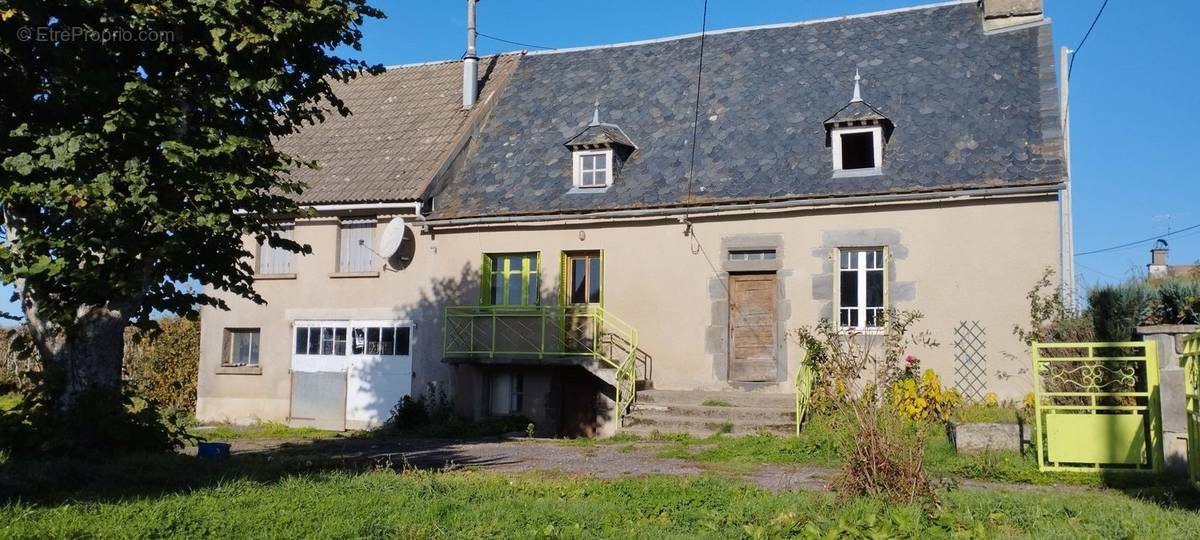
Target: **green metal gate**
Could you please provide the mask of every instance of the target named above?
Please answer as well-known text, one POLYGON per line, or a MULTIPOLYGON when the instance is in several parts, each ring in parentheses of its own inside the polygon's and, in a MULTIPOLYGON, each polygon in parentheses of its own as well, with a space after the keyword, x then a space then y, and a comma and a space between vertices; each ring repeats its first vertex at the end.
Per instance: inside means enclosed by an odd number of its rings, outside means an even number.
POLYGON ((1188 439, 1187 440, 1187 456, 1189 477, 1193 483, 1200 484, 1200 331, 1184 338, 1180 361, 1184 370, 1184 383, 1188 439))
POLYGON ((1032 353, 1039 470, 1059 470, 1088 471, 1113 469, 1159 471, 1163 468, 1162 429, 1159 389, 1158 355, 1155 341, 1107 343, 1032 343, 1032 353))

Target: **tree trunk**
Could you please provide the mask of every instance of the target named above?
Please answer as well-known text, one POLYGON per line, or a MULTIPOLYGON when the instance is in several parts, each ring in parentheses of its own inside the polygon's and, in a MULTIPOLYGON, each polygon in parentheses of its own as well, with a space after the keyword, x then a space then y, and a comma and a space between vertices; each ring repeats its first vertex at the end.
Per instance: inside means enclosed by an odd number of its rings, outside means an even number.
POLYGON ((128 322, 120 311, 94 306, 79 307, 76 319, 70 328, 64 328, 41 317, 36 308, 36 302, 23 287, 21 293, 24 314, 29 325, 33 342, 46 373, 54 383, 51 388, 58 414, 69 414, 79 404, 82 397, 90 393, 118 396, 121 389, 124 346, 124 332, 128 322))

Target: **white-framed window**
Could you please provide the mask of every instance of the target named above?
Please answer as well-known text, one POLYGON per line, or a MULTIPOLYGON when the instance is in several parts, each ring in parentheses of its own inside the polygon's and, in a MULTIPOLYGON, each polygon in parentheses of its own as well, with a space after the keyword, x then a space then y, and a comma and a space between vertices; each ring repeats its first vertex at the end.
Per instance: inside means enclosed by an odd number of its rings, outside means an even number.
POLYGON ((574 186, 580 188, 604 188, 610 186, 612 182, 612 150, 599 150, 597 151, 579 151, 574 153, 574 186))
POLYGON ((777 255, 776 250, 772 249, 750 249, 746 250, 730 250, 728 254, 728 260, 733 261, 771 260, 776 259, 777 255))
POLYGON ((227 328, 225 332, 226 352, 222 360, 222 367, 259 367, 260 330, 256 328, 227 328))
POLYGON ((521 414, 523 407, 523 375, 517 374, 498 373, 491 376, 489 386, 489 411, 491 415, 502 416, 521 414))
POLYGON ((882 168, 883 153, 882 126, 868 126, 866 127, 842 128, 835 128, 831 134, 832 140, 833 168, 835 172, 844 171, 852 171, 866 173, 878 172, 882 168))
MULTIPOLYGON (((257 274, 263 275, 289 274, 293 272, 293 257, 294 253, 281 247, 275 247, 265 243, 259 243, 257 261, 257 274)), ((273 232, 281 238, 294 241, 294 224, 281 224, 272 228, 273 232)))
POLYGON ((338 272, 369 272, 377 269, 373 249, 376 220, 372 219, 348 220, 341 220, 339 228, 339 251, 338 272))
POLYGON ((409 356, 411 352, 412 326, 406 323, 390 321, 297 321, 294 331, 294 351, 295 355, 320 356, 362 356, 409 356))
POLYGON ((838 295, 839 327, 849 329, 864 329, 877 328, 882 327, 885 307, 885 263, 884 250, 880 248, 847 248, 839 250, 838 295))

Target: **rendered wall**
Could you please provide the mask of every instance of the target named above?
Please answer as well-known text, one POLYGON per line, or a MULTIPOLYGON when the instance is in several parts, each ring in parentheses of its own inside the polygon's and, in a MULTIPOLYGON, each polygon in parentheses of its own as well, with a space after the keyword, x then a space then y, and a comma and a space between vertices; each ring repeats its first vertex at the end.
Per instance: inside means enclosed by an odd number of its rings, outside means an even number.
MULTIPOLYGON (((564 251, 604 250, 604 307, 640 330, 640 348, 652 358, 653 385, 665 389, 740 389, 789 392, 802 352, 784 333, 832 315, 834 251, 838 247, 886 246, 891 256, 887 268, 889 302, 895 307, 921 310, 926 316, 917 329, 930 331, 941 347, 914 352, 949 383, 954 384, 954 328, 963 320, 978 321, 986 332, 986 386, 1004 398, 1020 399, 1030 388, 1027 351, 1012 334, 1013 324, 1028 324, 1028 302, 1025 296, 1046 267, 1056 267, 1058 259, 1057 201, 1052 195, 1004 200, 944 202, 717 217, 692 216, 694 237, 683 236, 684 226, 673 218, 642 221, 561 223, 536 226, 481 226, 459 229, 439 228, 426 235, 414 229, 412 262, 399 272, 381 267, 379 277, 334 278, 338 222, 329 219, 300 222, 295 228, 295 240, 312 245, 314 254, 295 260, 296 279, 260 281, 255 285, 269 303, 262 307, 240 299, 229 299, 231 311, 203 310, 198 418, 207 420, 258 418, 283 421, 287 413, 292 319, 392 318, 413 321, 414 391, 421 391, 429 381, 444 385, 453 395, 452 368, 440 361, 442 310, 447 305, 478 305, 481 253, 540 252, 543 303, 557 303, 560 254, 564 251), (728 365, 727 338, 726 271, 743 269, 726 262, 725 248, 768 242, 778 250, 779 310, 777 353, 781 366, 777 382, 733 385, 724 380, 728 365), (228 327, 262 327, 262 375, 219 374, 222 330, 228 327)), ((476 410, 477 390, 458 397, 460 410, 476 410)))

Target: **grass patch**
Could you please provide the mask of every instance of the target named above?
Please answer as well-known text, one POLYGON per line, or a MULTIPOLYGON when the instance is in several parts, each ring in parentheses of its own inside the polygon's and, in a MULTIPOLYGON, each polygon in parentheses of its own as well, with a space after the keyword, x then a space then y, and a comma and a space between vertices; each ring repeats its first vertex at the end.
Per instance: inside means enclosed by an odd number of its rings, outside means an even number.
POLYGON ((727 401, 715 399, 707 399, 701 403, 702 406, 711 407, 733 407, 734 405, 727 401))
POLYGON ((157 496, 48 505, 15 501, 0 507, 0 537, 85 537, 96 536, 181 538, 200 537, 417 537, 421 538, 540 537, 694 538, 765 537, 1022 537, 1187 537, 1200 527, 1200 514, 1111 493, 1090 493, 1067 496, 1057 493, 955 491, 943 494, 943 507, 932 515, 916 505, 891 505, 871 498, 838 499, 828 494, 800 492, 770 493, 742 483, 709 476, 690 478, 659 477, 603 480, 544 474, 505 475, 467 471, 443 473, 382 470, 359 472, 322 472, 287 475, 271 480, 231 476, 197 489, 174 491, 157 496))
POLYGON ((322 430, 310 427, 294 428, 281 423, 273 422, 258 422, 248 425, 219 424, 210 429, 192 429, 191 434, 210 441, 250 440, 257 439, 298 440, 313 440, 326 439, 344 436, 342 432, 322 430))

